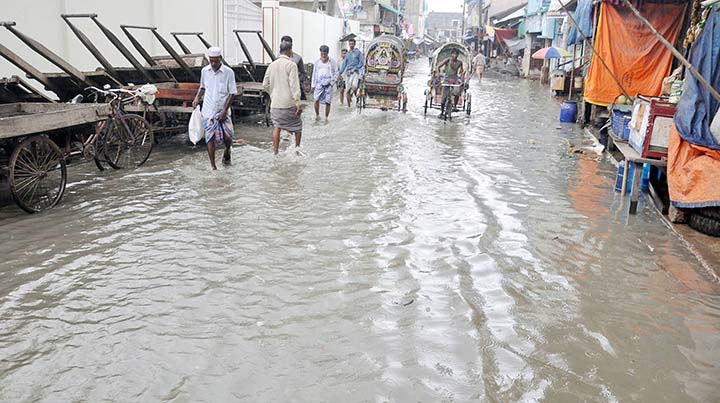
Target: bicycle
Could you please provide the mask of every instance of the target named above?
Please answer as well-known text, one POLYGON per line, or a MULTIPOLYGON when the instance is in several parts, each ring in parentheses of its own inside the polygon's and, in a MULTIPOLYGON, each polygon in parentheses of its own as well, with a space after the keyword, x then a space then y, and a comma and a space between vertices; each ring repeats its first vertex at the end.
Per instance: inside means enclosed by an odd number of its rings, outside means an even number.
POLYGON ((452 112, 456 110, 457 101, 460 95, 461 94, 455 95, 455 92, 465 84, 456 83, 458 84, 443 82, 441 85, 443 91, 441 105, 441 113, 445 121, 446 120, 451 120, 452 112))
POLYGON ((82 142, 81 146, 82 154, 88 158, 92 157, 100 170, 104 170, 103 162, 115 169, 121 169, 136 168, 144 164, 151 154, 154 142, 154 135, 150 123, 140 115, 132 114, 124 112, 124 106, 137 101, 152 103, 149 99, 154 98, 154 93, 149 94, 141 90, 133 91, 122 89, 109 89, 105 90, 90 86, 86 90, 93 92, 98 99, 100 94, 108 98, 111 111, 109 117, 98 124, 95 132, 82 142))

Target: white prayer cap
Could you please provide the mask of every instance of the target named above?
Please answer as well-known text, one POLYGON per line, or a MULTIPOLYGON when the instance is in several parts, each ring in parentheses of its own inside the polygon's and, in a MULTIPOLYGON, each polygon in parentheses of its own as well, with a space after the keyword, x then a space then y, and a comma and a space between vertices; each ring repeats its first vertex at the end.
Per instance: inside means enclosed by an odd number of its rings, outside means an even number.
POLYGON ((218 47, 210 47, 208 50, 207 55, 208 53, 208 57, 220 57, 221 55, 221 49, 218 47))

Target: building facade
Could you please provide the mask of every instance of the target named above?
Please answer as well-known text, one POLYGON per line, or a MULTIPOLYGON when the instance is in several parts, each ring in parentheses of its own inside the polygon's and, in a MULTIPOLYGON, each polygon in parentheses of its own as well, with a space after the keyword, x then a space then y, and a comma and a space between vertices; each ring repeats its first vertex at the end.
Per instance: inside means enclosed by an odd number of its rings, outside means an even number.
POLYGON ((462 37, 462 23, 463 17, 462 13, 446 12, 430 12, 427 17, 425 23, 425 31, 427 35, 440 42, 460 41, 462 37))
POLYGON ((421 36, 425 31, 425 17, 427 6, 426 0, 405 0, 403 11, 404 20, 409 24, 412 32, 408 32, 409 37, 421 36))

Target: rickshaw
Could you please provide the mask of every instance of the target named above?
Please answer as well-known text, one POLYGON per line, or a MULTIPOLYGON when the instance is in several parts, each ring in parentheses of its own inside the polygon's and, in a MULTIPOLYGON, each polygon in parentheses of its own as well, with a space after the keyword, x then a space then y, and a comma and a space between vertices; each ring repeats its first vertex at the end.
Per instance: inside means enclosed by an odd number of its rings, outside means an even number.
POLYGON ((443 118, 447 120, 451 119, 452 113, 461 111, 470 117, 471 109, 471 95, 468 91, 468 81, 471 74, 471 58, 470 53, 466 47, 458 43, 447 43, 436 49, 433 54, 431 62, 431 78, 428 83, 429 88, 425 90, 425 95, 424 114, 427 115, 428 109, 436 109, 444 111, 443 118), (458 50, 458 60, 462 61, 464 76, 454 83, 445 82, 444 72, 438 71, 438 66, 444 61, 449 58, 453 50, 458 50))
POLYGON ((382 35, 373 39, 368 46, 365 63, 365 75, 360 84, 357 106, 360 110, 373 107, 385 110, 391 109, 391 105, 399 111, 405 112, 407 108, 407 95, 403 85, 403 78, 406 66, 406 46, 400 38, 392 35, 382 35), (368 99, 375 101, 368 105, 368 99))

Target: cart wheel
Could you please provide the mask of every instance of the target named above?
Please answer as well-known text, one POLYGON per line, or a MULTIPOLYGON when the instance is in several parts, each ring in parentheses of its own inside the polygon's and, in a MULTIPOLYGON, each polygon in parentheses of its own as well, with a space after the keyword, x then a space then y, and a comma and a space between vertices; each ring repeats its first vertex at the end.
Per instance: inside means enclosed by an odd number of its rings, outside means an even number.
POLYGON ((154 138, 152 129, 149 123, 140 116, 132 114, 127 114, 112 121, 106 130, 104 138, 105 144, 103 152, 109 165, 115 169, 136 168, 144 164, 152 151, 154 138))
POLYGON ((427 115, 427 111, 428 111, 430 95, 428 91, 426 89, 425 94, 424 113, 424 115, 427 115))
POLYGON ((12 196, 18 206, 29 213, 36 213, 55 206, 60 200, 65 190, 67 179, 66 163, 63 153, 55 143, 45 136, 34 136, 18 144, 10 157, 9 172, 9 185, 12 196))
POLYGON ((471 95, 469 94, 467 95, 466 104, 466 113, 468 117, 470 116, 471 112, 471 95))

